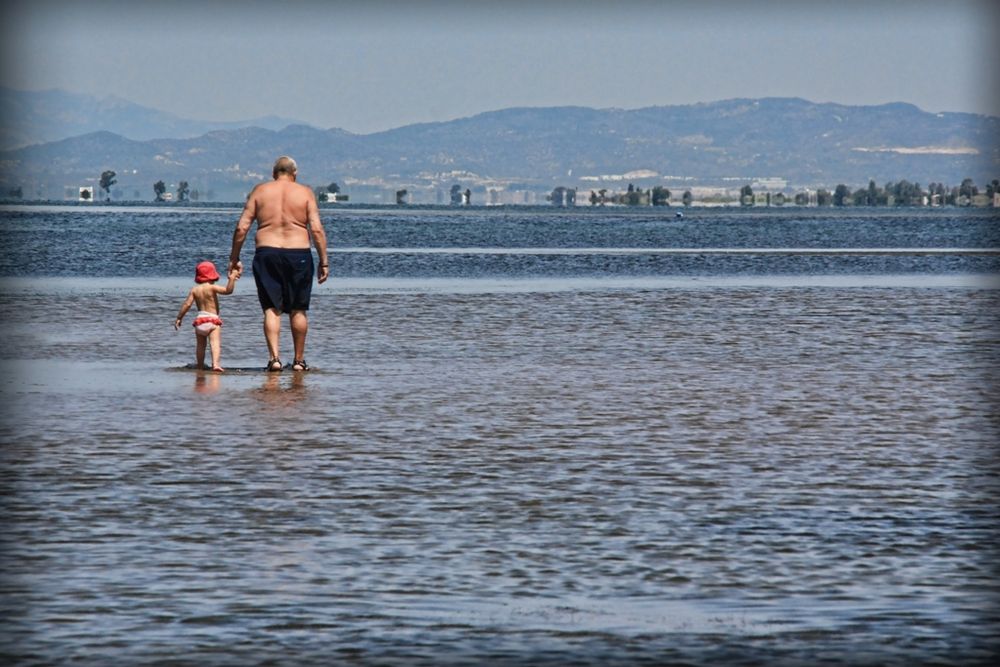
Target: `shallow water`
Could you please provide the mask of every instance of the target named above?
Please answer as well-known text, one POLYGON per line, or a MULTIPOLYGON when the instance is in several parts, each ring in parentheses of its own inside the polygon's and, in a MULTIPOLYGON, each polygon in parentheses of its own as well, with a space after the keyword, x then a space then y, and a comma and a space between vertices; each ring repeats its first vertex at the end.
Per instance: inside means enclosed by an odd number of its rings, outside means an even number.
POLYGON ((170 328, 188 279, 94 276, 6 280, 0 302, 19 317, 6 322, 0 431, 4 521, 1 654, 11 664, 891 664, 991 664, 998 652, 998 382, 998 277, 941 271, 887 275, 875 272, 574 275, 523 274, 460 278, 382 275, 369 267, 361 277, 339 277, 316 291, 307 356, 315 371, 266 375, 258 311, 249 274, 223 302, 223 376, 192 371, 193 335, 170 328))

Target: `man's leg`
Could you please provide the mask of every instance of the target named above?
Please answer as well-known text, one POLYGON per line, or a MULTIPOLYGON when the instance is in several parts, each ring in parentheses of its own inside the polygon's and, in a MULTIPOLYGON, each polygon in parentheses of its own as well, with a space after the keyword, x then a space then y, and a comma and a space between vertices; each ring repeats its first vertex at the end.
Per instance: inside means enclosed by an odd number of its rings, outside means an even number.
POLYGON ((269 308, 264 311, 264 320, 263 327, 270 360, 279 358, 279 344, 281 320, 281 312, 274 308, 269 308))
POLYGON ((293 310, 290 317, 293 340, 294 352, 294 360, 303 360, 306 337, 308 329, 308 322, 307 311, 299 310, 293 310))

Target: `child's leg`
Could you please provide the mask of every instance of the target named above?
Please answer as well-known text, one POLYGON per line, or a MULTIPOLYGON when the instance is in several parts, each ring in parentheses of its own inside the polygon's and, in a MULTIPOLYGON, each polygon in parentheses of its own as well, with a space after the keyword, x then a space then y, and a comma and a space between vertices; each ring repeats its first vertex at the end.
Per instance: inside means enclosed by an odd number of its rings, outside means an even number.
POLYGON ((209 335, 210 345, 211 343, 212 370, 223 371, 222 367, 220 366, 221 350, 221 327, 216 327, 209 335))
POLYGON ((197 368, 200 369, 204 368, 205 350, 206 348, 207 338, 196 333, 196 360, 197 368))

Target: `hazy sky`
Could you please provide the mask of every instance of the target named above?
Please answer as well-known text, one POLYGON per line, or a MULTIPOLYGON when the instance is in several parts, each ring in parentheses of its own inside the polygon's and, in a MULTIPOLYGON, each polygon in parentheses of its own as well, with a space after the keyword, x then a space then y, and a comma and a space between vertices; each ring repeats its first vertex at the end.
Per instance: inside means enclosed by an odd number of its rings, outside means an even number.
POLYGON ((791 96, 850 104, 909 101, 928 111, 962 111, 1000 115, 997 68, 1000 57, 1000 3, 957 0, 798 2, 713 1, 692 2, 519 0, 408 2, 226 2, 175 0, 171 2, 59 1, 3 2, 0 84, 28 90, 54 88, 123 98, 190 118, 233 121, 275 113, 325 127, 368 133, 415 122, 446 120, 504 107, 573 105, 630 108, 711 101, 736 97, 791 96))

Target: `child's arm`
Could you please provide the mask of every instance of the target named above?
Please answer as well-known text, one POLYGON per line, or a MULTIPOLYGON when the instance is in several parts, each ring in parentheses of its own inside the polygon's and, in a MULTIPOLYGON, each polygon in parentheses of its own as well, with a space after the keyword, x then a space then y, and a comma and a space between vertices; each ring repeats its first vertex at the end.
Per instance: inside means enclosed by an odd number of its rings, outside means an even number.
POLYGON ((182 305, 174 324, 175 331, 179 329, 184 316, 194 303, 195 297, 193 287, 188 296, 182 305))
POLYGON ((214 290, 218 293, 228 295, 233 293, 235 288, 236 282, 240 276, 240 272, 238 269, 229 270, 227 286, 223 287, 217 285, 213 285, 214 290))

